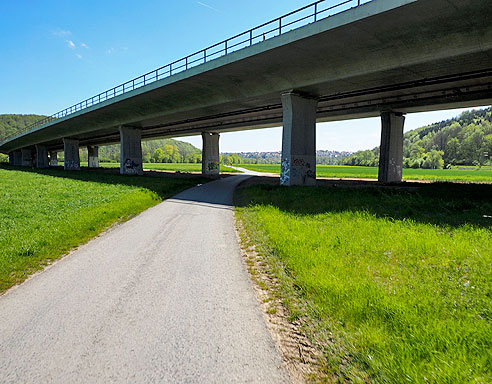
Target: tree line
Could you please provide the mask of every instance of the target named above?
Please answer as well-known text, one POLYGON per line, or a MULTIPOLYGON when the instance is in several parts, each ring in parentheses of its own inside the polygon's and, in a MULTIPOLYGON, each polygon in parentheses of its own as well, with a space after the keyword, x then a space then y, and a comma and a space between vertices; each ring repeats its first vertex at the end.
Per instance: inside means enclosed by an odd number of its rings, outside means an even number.
MULTIPOLYGON (((492 107, 488 109, 467 111, 455 118, 443 121, 410 131, 404 134, 403 152, 404 156, 404 168, 417 168, 436 169, 458 165, 492 165, 492 107)), ((357 152, 343 161, 345 165, 372 166, 379 166, 379 146, 371 150, 357 152)))

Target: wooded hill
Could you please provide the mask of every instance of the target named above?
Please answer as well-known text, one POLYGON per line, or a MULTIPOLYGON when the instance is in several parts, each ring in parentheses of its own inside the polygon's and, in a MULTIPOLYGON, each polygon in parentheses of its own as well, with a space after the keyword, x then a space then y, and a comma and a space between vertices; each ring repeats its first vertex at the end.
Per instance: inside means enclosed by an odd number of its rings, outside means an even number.
MULTIPOLYGON (((404 134, 404 166, 408 168, 441 168, 453 165, 482 165, 491 164, 492 148, 492 107, 487 109, 467 111, 455 118, 443 121, 413 130, 404 134)), ((379 161, 379 146, 372 150, 360 151, 344 160, 344 164, 349 165, 377 166, 379 161)))
MULTIPOLYGON (((161 140, 142 141, 142 149, 144 162, 192 162, 197 163, 201 162, 201 150, 188 143, 171 139, 161 139, 161 140)), ((0 116, 0 142, 6 137, 22 131, 31 124, 45 117, 40 115, 29 115, 5 114, 0 116)), ((113 162, 119 162, 120 150, 119 145, 111 145, 109 146, 100 147, 99 152, 100 161, 113 162)), ((86 148, 81 148, 81 161, 87 161, 87 152, 86 148)), ((6 156, 1 156, 0 161, 6 161, 6 156)))

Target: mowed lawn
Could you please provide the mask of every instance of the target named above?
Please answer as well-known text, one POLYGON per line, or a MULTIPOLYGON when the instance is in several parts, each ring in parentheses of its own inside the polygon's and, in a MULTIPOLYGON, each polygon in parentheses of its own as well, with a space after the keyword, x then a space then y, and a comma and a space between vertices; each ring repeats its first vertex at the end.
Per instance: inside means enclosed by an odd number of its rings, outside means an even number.
MULTIPOLYGON (((492 182, 492 167, 485 167, 481 169, 469 167, 455 167, 452 169, 439 169, 435 170, 427 169, 403 169, 403 179, 407 180, 454 181, 477 182, 492 182)), ((331 178, 358 178, 377 179, 378 175, 378 167, 345 166, 323 165, 317 165, 317 176, 331 178)), ((280 165, 274 164, 242 164, 241 167, 258 172, 273 173, 280 174, 280 165)))
POLYGON ((283 188, 275 186, 257 186, 236 190, 237 216, 270 266, 270 270, 281 283, 281 293, 292 317, 302 316, 307 319, 309 329, 320 344, 325 358, 324 373, 326 382, 383 383, 492 383, 492 188, 487 185, 424 185, 416 189, 352 188, 283 188))
POLYGON ((96 172, 65 172, 60 170, 30 171, 15 170, 6 166, 0 166, 0 294, 16 283, 21 282, 33 272, 99 233, 114 223, 128 219, 157 204, 166 198, 206 180, 198 177, 182 178, 132 177, 96 172))
MULTIPOLYGON (((167 171, 188 173, 195 172, 202 172, 202 163, 143 163, 143 170, 154 170, 167 171)), ((119 168, 121 164, 117 163, 100 163, 101 168, 119 168)), ((236 173, 241 173, 234 169, 227 166, 221 165, 220 170, 221 172, 236 173)), ((87 167, 87 162, 81 162, 82 167, 87 167)), ((59 164, 63 165, 63 161, 59 164)))

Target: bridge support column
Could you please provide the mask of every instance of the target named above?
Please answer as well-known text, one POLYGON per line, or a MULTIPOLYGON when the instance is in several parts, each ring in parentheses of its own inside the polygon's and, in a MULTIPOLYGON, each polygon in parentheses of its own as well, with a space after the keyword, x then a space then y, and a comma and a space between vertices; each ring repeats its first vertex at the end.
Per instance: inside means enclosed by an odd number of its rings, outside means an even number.
POLYGON ((98 151, 99 147, 97 146, 87 146, 88 154, 88 167, 91 168, 99 168, 99 164, 98 151))
POLYGON ((65 138, 63 139, 64 145, 64 170, 80 170, 79 140, 65 138))
POLYGON ((24 148, 22 149, 21 150, 21 166, 28 167, 32 167, 32 152, 31 148, 24 148))
POLYGON ((49 165, 48 152, 46 146, 40 145, 35 145, 36 151, 36 168, 47 168, 49 165))
POLYGON ((57 153, 56 151, 50 151, 49 155, 50 161, 49 165, 52 166, 58 166, 58 162, 57 153))
POLYGON ((220 134, 218 133, 202 132, 203 147, 202 150, 202 174, 207 175, 218 175, 220 172, 220 165, 219 142, 220 134))
POLYGON ((121 126, 119 127, 121 141, 120 158, 120 174, 133 175, 143 175, 142 155, 141 140, 141 129, 129 127, 121 126))
POLYGON ((19 150, 17 150, 12 152, 12 161, 11 165, 16 166, 21 166, 22 164, 22 152, 19 150))
POLYGON ((381 115, 382 128, 381 133, 380 158, 379 163, 379 171, 378 180, 381 182, 402 182, 403 156, 403 130, 405 118, 402 113, 388 112, 383 112, 381 115))
POLYGON ((282 146, 281 169, 280 184, 286 186, 301 185, 305 186, 316 185, 316 118, 317 100, 303 97, 294 93, 287 93, 282 95, 283 115, 283 127, 282 146))

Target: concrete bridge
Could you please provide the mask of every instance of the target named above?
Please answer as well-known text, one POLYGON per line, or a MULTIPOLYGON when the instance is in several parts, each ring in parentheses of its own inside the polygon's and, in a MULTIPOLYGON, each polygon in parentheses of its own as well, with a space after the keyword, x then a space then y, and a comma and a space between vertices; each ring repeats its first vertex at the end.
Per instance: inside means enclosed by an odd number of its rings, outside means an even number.
POLYGON ((34 159, 37 167, 43 168, 56 161, 56 153, 64 150, 65 170, 80 170, 79 146, 88 146, 90 167, 98 167, 98 146, 121 142, 121 174, 142 174, 141 140, 201 134, 203 138, 203 173, 219 172, 219 133, 283 125, 281 181, 282 185, 312 185, 316 182, 315 147, 315 122, 382 116, 379 180, 385 182, 400 182, 402 174, 404 117, 406 113, 492 104, 492 25, 489 20, 491 5, 487 0, 340 0, 336 3, 327 0, 315 3, 111 89, 47 118, 25 132, 0 144, 0 151, 9 154, 12 165, 31 165, 34 159))

